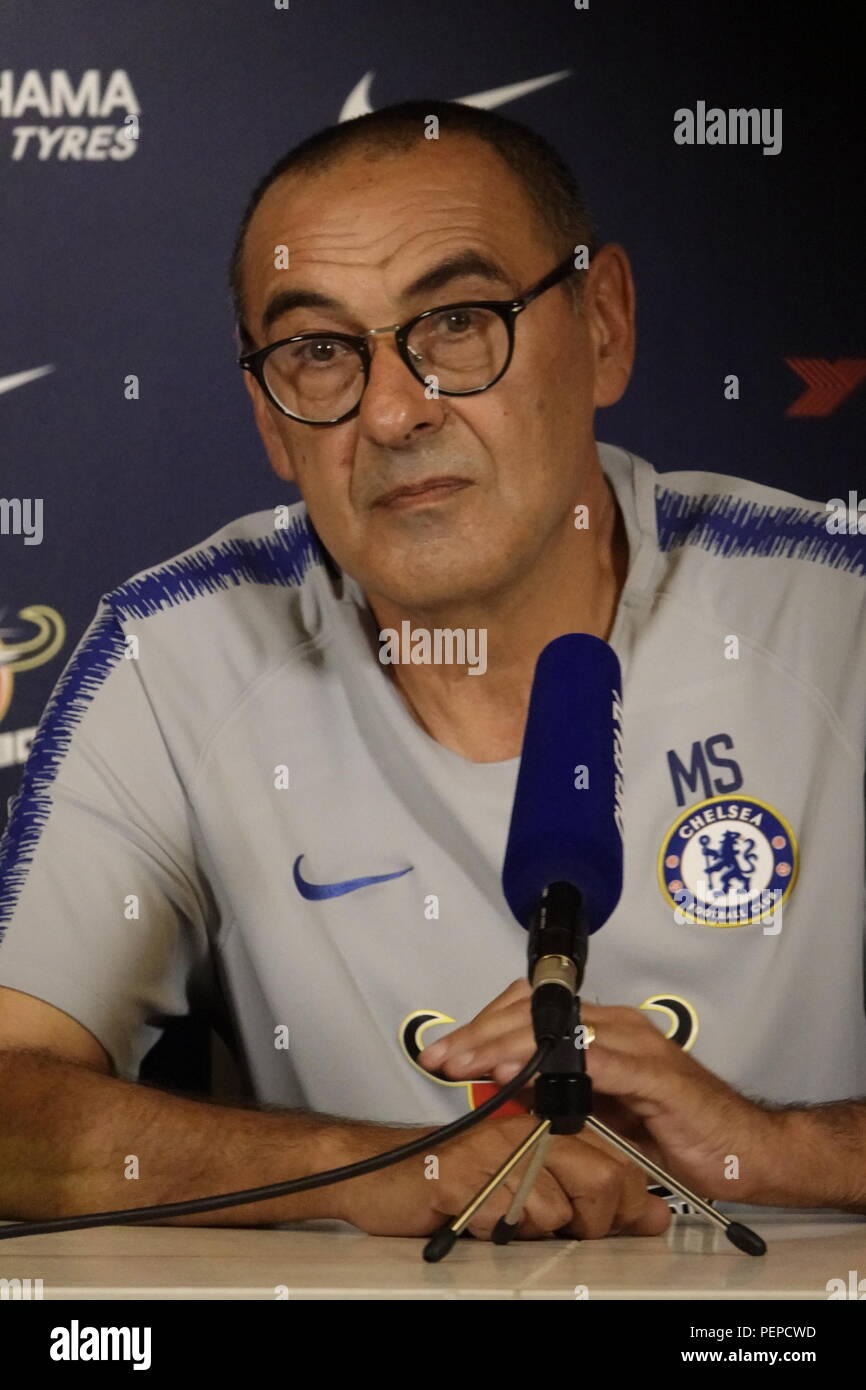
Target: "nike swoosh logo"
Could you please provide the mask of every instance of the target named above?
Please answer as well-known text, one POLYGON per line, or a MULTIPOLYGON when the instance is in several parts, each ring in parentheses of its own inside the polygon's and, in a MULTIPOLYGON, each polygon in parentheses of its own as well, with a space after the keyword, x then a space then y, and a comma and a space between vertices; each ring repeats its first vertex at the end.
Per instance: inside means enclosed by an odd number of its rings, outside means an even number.
POLYGON ((293 875, 295 884, 300 894, 304 899, 313 901, 334 898, 347 894, 367 886, 399 878, 412 870, 413 866, 394 872, 380 875, 361 877, 329 884, 314 884, 307 881, 301 875, 299 866, 304 856, 300 854, 294 862, 293 875))
MULTIPOLYGON (((451 99, 459 103, 482 109, 489 110, 523 97, 571 75, 571 69, 558 72, 462 97, 451 99)), ((371 113, 374 109, 370 100, 370 89, 375 73, 370 70, 357 84, 346 99, 338 119, 340 123, 371 113)))
POLYGON ((10 391, 37 379, 55 370, 54 365, 47 365, 8 375, 0 378, 0 394, 10 391))

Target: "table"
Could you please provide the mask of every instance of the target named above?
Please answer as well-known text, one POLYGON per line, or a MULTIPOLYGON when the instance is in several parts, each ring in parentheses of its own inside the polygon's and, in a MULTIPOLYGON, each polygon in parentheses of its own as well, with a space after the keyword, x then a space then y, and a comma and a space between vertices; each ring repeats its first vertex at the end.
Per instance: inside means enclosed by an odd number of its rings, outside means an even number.
POLYGON ((274 1300, 280 1287, 289 1299, 532 1300, 574 1300, 584 1285, 590 1299, 723 1300, 799 1299, 828 1300, 828 1279, 849 1280, 849 1270, 866 1280, 866 1219, 834 1213, 767 1212, 742 1218, 767 1240, 768 1255, 754 1259, 734 1249, 717 1228, 693 1216, 677 1217, 665 1236, 577 1241, 518 1242, 505 1247, 462 1238, 444 1263, 428 1265, 421 1259, 421 1239, 371 1237, 339 1221, 319 1221, 290 1226, 256 1229, 155 1226, 120 1226, 7 1240, 0 1243, 0 1278, 42 1278, 44 1300, 274 1300))

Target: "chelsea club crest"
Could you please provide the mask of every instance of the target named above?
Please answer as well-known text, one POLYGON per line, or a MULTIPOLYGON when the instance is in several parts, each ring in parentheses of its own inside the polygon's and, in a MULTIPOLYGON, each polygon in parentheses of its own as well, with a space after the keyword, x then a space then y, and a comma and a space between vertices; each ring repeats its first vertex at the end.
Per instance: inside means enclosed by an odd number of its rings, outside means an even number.
POLYGON ((794 887, 799 865, 798 847, 792 828, 776 810, 753 797, 717 796, 700 802, 683 813, 664 836, 658 859, 658 881, 665 899, 676 909, 677 921, 720 927, 735 927, 770 920, 794 887))

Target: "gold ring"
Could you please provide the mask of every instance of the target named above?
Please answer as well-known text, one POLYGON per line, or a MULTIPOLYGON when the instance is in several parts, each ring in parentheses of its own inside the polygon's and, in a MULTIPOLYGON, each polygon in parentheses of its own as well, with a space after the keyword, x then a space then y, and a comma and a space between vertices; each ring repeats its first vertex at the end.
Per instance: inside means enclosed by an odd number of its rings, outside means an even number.
POLYGON ((584 1029, 584 1047, 588 1047, 592 1042, 596 1040, 596 1031, 590 1023, 581 1025, 584 1029))

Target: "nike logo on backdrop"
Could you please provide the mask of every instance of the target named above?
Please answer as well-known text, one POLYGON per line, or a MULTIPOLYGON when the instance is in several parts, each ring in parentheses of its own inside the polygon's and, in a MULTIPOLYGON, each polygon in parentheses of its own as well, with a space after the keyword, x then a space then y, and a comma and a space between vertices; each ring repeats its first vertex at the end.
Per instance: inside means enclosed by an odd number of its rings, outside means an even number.
MULTIPOLYGON (((518 99, 571 75, 570 69, 507 85, 471 95, 451 99, 459 103, 482 109, 489 110, 518 99)), ((346 99, 339 116, 339 123, 371 113, 374 109, 370 100, 370 89, 375 72, 370 70, 358 83, 346 99)))
POLYGON ((46 365, 40 367, 5 376, 0 378, 0 394, 7 392, 24 385, 49 373, 55 369, 53 365, 46 365))
POLYGON ((302 897, 307 900, 320 900, 338 897, 352 892, 363 887, 399 878, 412 870, 413 866, 397 871, 380 875, 362 877, 328 884, 313 884, 302 878, 299 867, 304 855, 299 855, 293 865, 293 875, 295 884, 302 897))

